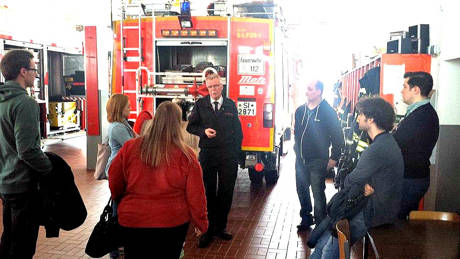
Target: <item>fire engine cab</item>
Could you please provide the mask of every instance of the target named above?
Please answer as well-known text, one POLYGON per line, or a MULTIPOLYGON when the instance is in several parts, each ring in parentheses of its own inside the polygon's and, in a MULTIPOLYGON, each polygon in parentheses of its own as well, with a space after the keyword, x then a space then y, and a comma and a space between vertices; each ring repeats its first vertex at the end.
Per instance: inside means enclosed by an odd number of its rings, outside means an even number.
POLYGON ((113 21, 114 41, 112 68, 112 93, 123 93, 128 95, 132 104, 136 103, 136 107, 132 109, 130 119, 134 120, 141 111, 146 110, 155 113, 155 109, 162 101, 180 98, 192 103, 198 98, 208 94, 204 79, 206 72, 210 70, 220 75, 224 89, 223 94, 232 99, 236 103, 243 132, 242 152, 240 162, 241 168, 248 168, 251 181, 260 182, 265 175, 266 183, 276 183, 278 176, 285 137, 289 137, 291 116, 289 112, 288 73, 288 59, 284 44, 283 22, 279 10, 272 2, 269 6, 259 3, 233 6, 233 10, 238 10, 238 17, 231 15, 219 16, 215 5, 213 10, 208 10, 209 16, 190 16, 189 2, 184 0, 181 4, 181 12, 163 11, 160 17, 154 9, 147 15, 145 5, 124 5, 121 19, 113 21), (131 9, 137 9, 137 13, 127 13, 131 9))

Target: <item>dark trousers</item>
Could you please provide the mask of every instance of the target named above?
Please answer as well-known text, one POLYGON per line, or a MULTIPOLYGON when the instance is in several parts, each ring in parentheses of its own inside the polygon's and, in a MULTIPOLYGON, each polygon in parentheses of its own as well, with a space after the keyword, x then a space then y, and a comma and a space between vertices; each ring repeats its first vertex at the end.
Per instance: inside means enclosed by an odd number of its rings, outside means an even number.
POLYGON ((225 230, 229 213, 231 208, 234 188, 237 176, 238 165, 237 160, 235 155, 217 150, 201 149, 199 157, 200 163, 203 170, 203 180, 206 192, 209 225, 208 232, 212 233, 225 230))
POLYGON ((326 208, 325 185, 326 172, 327 164, 327 160, 318 159, 306 162, 297 157, 295 166, 296 170, 296 187, 301 207, 300 216, 303 222, 307 222, 311 219, 312 206, 310 194, 310 187, 311 185, 314 201, 314 214, 317 224, 326 217, 326 208))
POLYGON ((0 258, 5 259, 23 259, 32 258, 35 252, 37 239, 39 230, 37 201, 34 199, 38 196, 30 191, 26 193, 12 194, 0 194, 3 204, 3 232, 0 244, 0 258))
POLYGON ((399 214, 399 218, 404 219, 409 215, 410 211, 418 210, 418 205, 420 201, 428 190, 430 182, 430 178, 428 177, 426 178, 404 178, 402 192, 401 209, 399 214))
POLYGON ((125 259, 146 259, 153 258, 178 259, 180 256, 187 232, 189 223, 184 224, 179 226, 167 228, 131 228, 123 227, 122 230, 124 242, 125 259))

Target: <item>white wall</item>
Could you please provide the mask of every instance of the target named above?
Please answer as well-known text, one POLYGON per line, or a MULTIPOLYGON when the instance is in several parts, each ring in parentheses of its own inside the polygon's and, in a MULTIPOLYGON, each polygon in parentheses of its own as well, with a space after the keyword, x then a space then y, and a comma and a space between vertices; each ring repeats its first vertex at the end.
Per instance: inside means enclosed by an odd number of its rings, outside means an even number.
POLYGON ((291 33, 291 50, 297 51, 298 56, 303 56, 305 71, 313 77, 323 78, 327 85, 334 83, 339 77, 340 73, 350 69, 352 61, 352 52, 362 57, 369 55, 376 55, 373 49, 386 48, 386 43, 389 39, 389 33, 393 31, 408 30, 409 26, 420 24, 430 24, 431 35, 431 42, 440 42, 440 30, 441 0, 389 0, 385 1, 365 0, 348 1, 334 0, 312 1, 292 0, 280 2, 283 6, 289 23, 297 24, 296 28, 291 33))
POLYGON ((436 106, 440 120, 440 125, 460 125, 460 111, 460 82, 460 35, 458 31, 460 27, 460 1, 456 0, 443 0, 441 3, 441 23, 439 29, 440 33, 439 42, 434 43, 439 45, 441 52, 440 56, 435 59, 438 63, 433 63, 433 67, 432 71, 436 81, 437 81, 436 106), (435 70, 438 66, 438 71, 435 70))
POLYGON ((460 80, 460 58, 447 61, 441 61, 440 65, 439 76, 439 87, 437 97, 437 109, 440 120, 440 125, 460 125, 460 80))
POLYGON ((442 16, 442 35, 441 42, 442 46, 441 51, 441 55, 442 59, 446 60, 460 58, 460 33, 458 33, 460 26, 460 1, 456 0, 442 0, 442 6, 441 10, 442 16))
POLYGON ((68 47, 80 47, 84 37, 84 33, 75 31, 75 25, 89 25, 104 24, 110 26, 110 0, 81 0, 77 1, 71 0, 0 0, 0 6, 5 5, 9 8, 0 8, 0 34, 4 34, 12 36, 15 40, 31 41, 42 43, 55 43, 59 46, 68 47))

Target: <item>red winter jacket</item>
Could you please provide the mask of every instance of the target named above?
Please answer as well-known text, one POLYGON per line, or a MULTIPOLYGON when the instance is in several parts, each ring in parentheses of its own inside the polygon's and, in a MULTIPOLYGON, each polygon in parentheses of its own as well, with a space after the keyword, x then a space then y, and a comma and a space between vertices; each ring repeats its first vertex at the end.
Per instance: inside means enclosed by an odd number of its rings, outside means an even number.
POLYGON ((172 160, 169 167, 165 164, 157 168, 153 168, 141 161, 140 156, 141 143, 143 138, 139 137, 126 142, 120 150, 109 169, 109 186, 111 191, 112 199, 119 201, 118 210, 118 219, 121 226, 136 228, 157 228, 178 226, 190 221, 203 233, 207 231, 208 225, 205 193, 202 176, 202 171, 195 155, 190 163, 186 156, 177 147, 171 150, 172 160))

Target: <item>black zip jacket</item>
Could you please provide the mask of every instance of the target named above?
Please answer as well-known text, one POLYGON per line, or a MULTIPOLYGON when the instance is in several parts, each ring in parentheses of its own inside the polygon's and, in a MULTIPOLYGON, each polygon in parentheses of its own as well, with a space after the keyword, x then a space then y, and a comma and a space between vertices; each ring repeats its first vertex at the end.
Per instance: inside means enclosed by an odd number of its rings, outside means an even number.
POLYGON ((329 148, 332 143, 332 149, 330 159, 338 161, 342 150, 344 146, 344 139, 337 116, 337 115, 330 105, 324 100, 313 110, 311 115, 308 114, 308 108, 306 104, 298 107, 295 113, 295 121, 294 132, 295 142, 294 149, 298 157, 306 161, 310 161, 314 159, 329 159, 329 148))
POLYGON ((393 133, 393 135, 401 150, 403 156, 405 169, 404 174, 404 178, 423 178, 430 177, 430 158, 433 149, 438 139, 439 133, 439 120, 436 112, 432 106, 428 103, 417 108, 400 122, 397 128, 393 133))
POLYGON ((189 122, 187 127, 187 131, 192 134, 196 135, 200 137, 199 145, 200 149, 215 149, 228 150, 238 155, 241 149, 241 145, 243 136, 240 122, 235 104, 231 99, 224 97, 222 105, 218 112, 216 113, 210 103, 210 95, 199 99, 196 103, 189 117, 189 122), (209 139, 205 133, 205 129, 210 128, 216 130, 216 137, 209 139))

